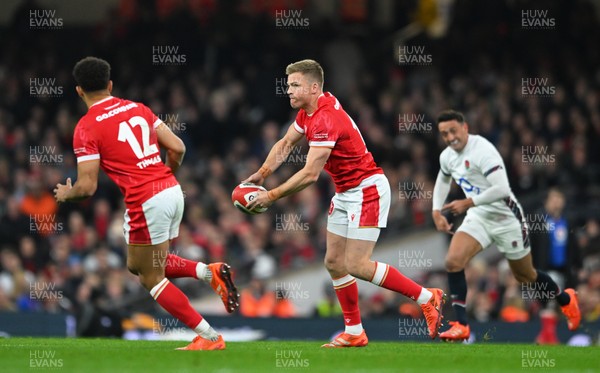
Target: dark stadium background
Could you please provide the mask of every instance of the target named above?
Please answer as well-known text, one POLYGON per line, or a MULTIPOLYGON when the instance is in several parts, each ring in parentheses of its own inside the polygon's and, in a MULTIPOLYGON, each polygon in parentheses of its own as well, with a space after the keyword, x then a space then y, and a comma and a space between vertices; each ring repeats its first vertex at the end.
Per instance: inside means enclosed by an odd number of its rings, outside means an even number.
MULTIPOLYGON (((125 267, 125 248, 122 236, 123 205, 119 190, 103 175, 96 196, 80 204, 56 205, 51 197, 53 186, 77 174, 72 148, 73 128, 86 109, 75 93, 71 70, 76 61, 91 54, 111 62, 114 95, 146 103, 184 140, 188 153, 177 176, 185 192, 186 211, 179 238, 172 247, 179 255, 208 262, 225 260, 235 267, 240 288, 272 292, 277 279, 301 269, 323 267, 326 212, 334 187, 325 174, 314 187, 278 202, 266 214, 246 217, 230 205, 232 187, 258 169, 270 148, 295 117, 285 96, 285 66, 304 57, 318 60, 325 69, 325 90, 333 92, 356 122, 377 162, 385 169, 395 196, 382 242, 391 242, 413 232, 433 233, 430 196, 443 147, 435 128, 436 113, 448 108, 464 111, 472 132, 492 140, 504 158, 512 187, 532 221, 543 216, 544 201, 549 188, 559 188, 566 197, 565 217, 569 220, 569 254, 566 268, 556 270, 578 289, 585 323, 597 331, 600 314, 600 27, 600 2, 581 0, 555 2, 459 0, 455 1, 279 0, 263 1, 171 0, 114 0, 102 2, 4 0, 0 6, 0 330, 13 335, 119 335, 133 328, 152 328, 152 321, 132 319, 134 313, 165 317, 125 267), (39 329, 50 320, 63 322, 39 329)), ((469 269, 470 315, 480 322, 537 321, 539 305, 521 298, 513 277, 501 275, 497 255, 490 255, 469 269)), ((361 300, 365 320, 396 319, 412 315, 414 310, 401 298, 381 291, 361 300)), ((300 167, 307 147, 305 142, 266 185, 278 185, 300 167)), ((447 287, 442 267, 419 271, 418 280, 447 287)), ((192 299, 212 296, 210 288, 188 281, 177 282, 192 299)), ((250 324, 249 315, 215 316, 214 326, 250 324)), ((342 325, 339 315, 320 324, 332 333, 342 325)), ((549 266, 543 242, 533 254, 549 266)), ((322 305, 326 294, 312 293, 309 301, 322 305)), ((304 319, 293 327, 295 334, 308 321, 304 319)), ((277 316, 280 311, 266 310, 263 317, 277 316)), ((298 316, 319 318, 319 310, 298 316)), ((453 188, 452 199, 461 193, 453 188)))

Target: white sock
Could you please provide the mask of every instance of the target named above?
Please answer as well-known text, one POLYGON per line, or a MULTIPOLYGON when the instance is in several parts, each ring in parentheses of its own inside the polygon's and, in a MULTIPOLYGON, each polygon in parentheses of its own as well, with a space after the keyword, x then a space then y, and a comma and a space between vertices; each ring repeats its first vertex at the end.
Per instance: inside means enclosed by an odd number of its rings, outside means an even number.
POLYGON ((213 341, 215 341, 218 339, 219 335, 210 325, 205 319, 202 319, 202 320, 193 330, 203 338, 213 341))
POLYGON ((423 287, 422 288, 421 292, 416 301, 419 305, 425 304, 426 303, 430 300, 433 295, 434 294, 427 289, 428 288, 423 287))
POLYGON ((208 269, 208 265, 204 263, 200 262, 199 261, 196 267, 196 272, 198 279, 202 280, 206 282, 210 282, 212 279, 212 272, 208 269))
POLYGON ((359 335, 361 334, 363 330, 362 323, 358 323, 360 324, 352 325, 346 325, 345 328, 345 333, 352 335, 359 335))

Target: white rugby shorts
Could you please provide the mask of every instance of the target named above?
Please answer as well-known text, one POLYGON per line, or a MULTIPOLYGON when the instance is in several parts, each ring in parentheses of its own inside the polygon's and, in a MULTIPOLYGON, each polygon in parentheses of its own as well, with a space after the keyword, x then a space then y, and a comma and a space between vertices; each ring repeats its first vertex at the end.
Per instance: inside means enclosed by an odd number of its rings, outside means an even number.
POLYGON ((517 260, 526 256, 530 251, 527 223, 519 221, 516 216, 504 215, 496 215, 484 216, 470 209, 467 213, 461 225, 456 232, 464 232, 478 241, 484 250, 494 242, 499 250, 508 260, 517 260))
POLYGON ((156 245, 177 237, 179 233, 179 226, 183 216, 184 206, 184 200, 183 193, 179 184, 163 190, 153 196, 138 207, 126 209, 124 216, 124 234, 127 244, 138 245, 156 245))
POLYGON ((330 232, 340 236, 352 239, 358 239, 372 241, 377 241, 380 233, 380 229, 386 227, 388 215, 390 207, 391 195, 390 186, 387 177, 383 174, 375 174, 365 179, 357 186, 341 193, 336 193, 332 198, 329 210, 327 229, 330 232))

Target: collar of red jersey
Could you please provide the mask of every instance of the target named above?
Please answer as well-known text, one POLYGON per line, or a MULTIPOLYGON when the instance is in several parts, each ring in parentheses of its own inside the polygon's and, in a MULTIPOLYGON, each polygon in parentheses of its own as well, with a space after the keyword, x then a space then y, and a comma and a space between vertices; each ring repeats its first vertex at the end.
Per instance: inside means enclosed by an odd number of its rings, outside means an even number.
MULTIPOLYGON (((322 105, 324 105, 319 103, 321 98, 324 97, 333 97, 331 93, 329 92, 324 92, 320 94, 317 99, 317 111, 322 105)), ((312 116, 314 113, 314 112, 310 114, 307 113, 308 116, 312 116)))
POLYGON ((108 96, 110 97, 106 97, 106 98, 99 101, 90 106, 90 108, 94 106, 104 102, 113 98, 115 97, 111 96, 108 96))

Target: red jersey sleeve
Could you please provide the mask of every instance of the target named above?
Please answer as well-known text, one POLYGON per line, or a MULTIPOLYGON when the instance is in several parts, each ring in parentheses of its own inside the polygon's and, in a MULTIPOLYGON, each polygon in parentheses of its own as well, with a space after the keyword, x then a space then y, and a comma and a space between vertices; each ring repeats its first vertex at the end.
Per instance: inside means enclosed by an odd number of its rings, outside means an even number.
POLYGON ((158 116, 153 113, 152 110, 145 105, 140 103, 138 103, 144 114, 144 116, 148 123, 150 123, 155 130, 158 125, 163 122, 162 121, 158 116))
POLYGON ((333 117, 327 114, 327 112, 320 112, 311 125, 306 134, 309 146, 324 147, 333 148, 341 135, 333 122, 333 117))
POLYGON ((100 154, 98 146, 97 139, 93 135, 89 128, 84 121, 80 121, 77 125, 74 132, 73 143, 74 154, 75 154, 78 163, 81 162, 91 160, 100 159, 100 154))

